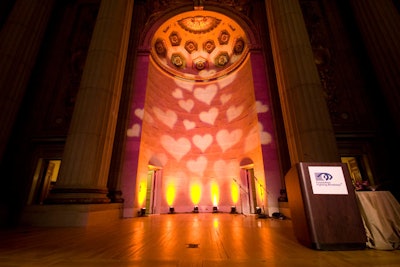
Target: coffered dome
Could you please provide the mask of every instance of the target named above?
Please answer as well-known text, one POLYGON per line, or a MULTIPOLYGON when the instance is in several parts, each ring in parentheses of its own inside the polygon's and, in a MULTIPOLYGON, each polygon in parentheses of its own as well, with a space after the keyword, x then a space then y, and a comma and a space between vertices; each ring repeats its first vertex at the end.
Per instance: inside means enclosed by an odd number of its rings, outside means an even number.
POLYGON ((225 75, 239 66, 248 53, 248 41, 245 32, 236 22, 222 14, 210 11, 200 10, 185 12, 171 18, 161 25, 155 33, 151 43, 151 53, 152 57, 162 69, 173 75, 184 79, 200 81, 205 80, 213 80, 225 75))

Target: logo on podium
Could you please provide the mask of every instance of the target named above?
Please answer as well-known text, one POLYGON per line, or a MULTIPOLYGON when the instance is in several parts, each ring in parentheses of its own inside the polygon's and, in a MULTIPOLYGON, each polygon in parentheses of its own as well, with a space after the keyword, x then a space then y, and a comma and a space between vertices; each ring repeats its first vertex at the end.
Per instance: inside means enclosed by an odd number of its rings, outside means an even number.
POLYGON ((324 194, 343 195, 347 195, 348 193, 343 171, 341 166, 309 166, 308 168, 310 176, 312 188, 314 194, 324 194))

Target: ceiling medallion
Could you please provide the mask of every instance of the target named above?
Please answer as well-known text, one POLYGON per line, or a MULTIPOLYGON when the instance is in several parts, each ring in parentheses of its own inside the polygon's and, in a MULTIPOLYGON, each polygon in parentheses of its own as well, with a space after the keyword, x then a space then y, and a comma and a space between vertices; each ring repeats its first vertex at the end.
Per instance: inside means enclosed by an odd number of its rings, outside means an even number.
POLYGON ((166 48, 163 40, 161 39, 157 39, 154 46, 155 48, 156 53, 160 56, 163 57, 165 57, 167 50, 166 52, 166 48))
POLYGON ((182 38, 179 36, 178 32, 173 31, 170 35, 169 38, 170 41, 172 46, 179 46, 181 42, 182 38))
POLYGON ((186 62, 184 58, 181 54, 173 54, 171 57, 171 61, 174 66, 178 68, 185 68, 186 66, 186 62))
POLYGON ((237 39, 234 45, 234 46, 233 50, 234 54, 238 55, 242 53, 245 47, 245 43, 243 39, 243 37, 242 39, 241 37, 237 39))
POLYGON ((189 54, 193 53, 193 52, 198 50, 198 46, 197 43, 191 40, 189 42, 188 40, 185 44, 185 48, 186 50, 189 54))
POLYGON ((223 67, 228 64, 228 63, 230 59, 229 54, 227 52, 224 52, 220 53, 220 54, 216 56, 215 61, 215 66, 219 67, 223 67))
POLYGON ((219 43, 222 45, 228 44, 230 37, 230 35, 228 31, 226 30, 222 30, 218 38, 219 43))
POLYGON ((220 24, 221 20, 218 19, 214 17, 208 16, 195 16, 193 17, 189 17, 179 20, 178 23, 183 29, 189 32, 197 34, 206 33, 211 31, 215 28, 220 24))
POLYGON ((208 63, 207 60, 201 57, 194 59, 193 62, 193 67, 199 71, 206 69, 208 67, 208 63))
POLYGON ((214 41, 212 40, 207 40, 203 45, 204 50, 208 53, 212 53, 216 47, 214 41))

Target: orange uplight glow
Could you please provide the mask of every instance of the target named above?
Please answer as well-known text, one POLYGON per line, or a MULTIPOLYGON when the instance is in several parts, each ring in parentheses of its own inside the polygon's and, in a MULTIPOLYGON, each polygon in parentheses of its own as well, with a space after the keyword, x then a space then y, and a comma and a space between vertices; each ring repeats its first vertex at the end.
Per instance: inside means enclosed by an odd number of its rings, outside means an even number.
POLYGON ((259 185, 257 188, 258 198, 262 204, 264 202, 264 198, 266 193, 264 190, 264 185, 260 184, 259 185))
POLYGON ((139 183, 138 196, 138 201, 139 207, 143 207, 144 202, 146 198, 147 185, 146 181, 142 181, 139 183))
POLYGON ((167 185, 166 192, 166 199, 167 203, 169 206, 173 206, 173 205, 175 198, 176 194, 176 190, 174 184, 170 183, 167 185))
POLYGON ((217 183, 213 182, 211 185, 211 194, 213 206, 218 206, 220 194, 219 196, 219 188, 217 183))
POLYGON ((237 203, 239 199, 239 187, 237 183, 236 182, 232 182, 231 185, 231 195, 233 204, 237 204, 237 203))
POLYGON ((200 201, 201 197, 201 187, 199 183, 192 183, 190 187, 190 193, 191 199, 194 205, 198 205, 200 201))
POLYGON ((218 218, 215 217, 213 220, 213 227, 217 229, 219 226, 219 222, 218 218))

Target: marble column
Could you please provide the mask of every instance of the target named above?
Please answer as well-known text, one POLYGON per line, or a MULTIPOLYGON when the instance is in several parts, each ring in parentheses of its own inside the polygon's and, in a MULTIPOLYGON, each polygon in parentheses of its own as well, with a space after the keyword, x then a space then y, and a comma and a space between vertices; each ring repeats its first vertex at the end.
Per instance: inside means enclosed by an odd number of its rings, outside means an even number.
POLYGON ((0 161, 2 160, 8 141, 28 83, 46 28, 54 4, 54 0, 39 1, 23 0, 17 0, 0 33, 0 119, 1 123, 0 132, 0 161))
POLYGON ((286 133, 288 141, 289 152, 292 165, 299 162, 338 162, 339 159, 335 137, 327 105, 323 94, 323 90, 314 60, 313 54, 305 24, 298 0, 266 0, 266 7, 274 61, 286 133))
POLYGON ((102 0, 87 57, 78 94, 62 160, 59 176, 55 188, 51 191, 46 203, 68 204, 83 203, 107 203, 111 201, 107 196, 108 191, 107 184, 117 119, 122 87, 133 7, 133 0, 102 0))
POLYGON ((400 135, 400 68, 400 14, 392 0, 351 0, 350 2, 366 48, 368 54, 372 64, 385 99, 388 109, 393 116, 393 120, 397 128, 398 135, 400 135))

